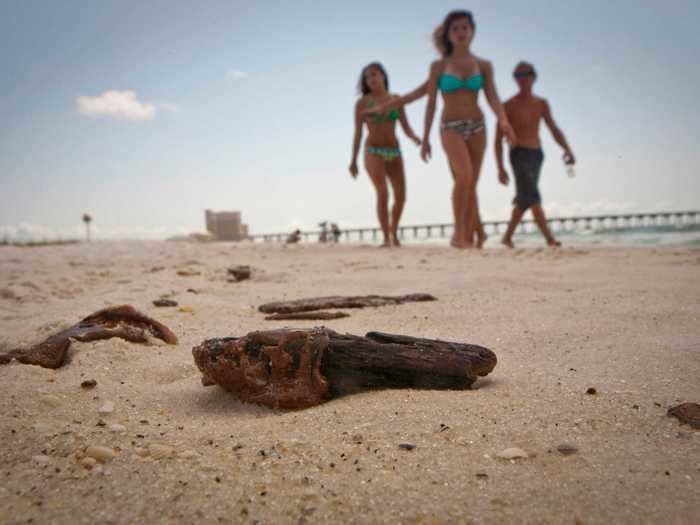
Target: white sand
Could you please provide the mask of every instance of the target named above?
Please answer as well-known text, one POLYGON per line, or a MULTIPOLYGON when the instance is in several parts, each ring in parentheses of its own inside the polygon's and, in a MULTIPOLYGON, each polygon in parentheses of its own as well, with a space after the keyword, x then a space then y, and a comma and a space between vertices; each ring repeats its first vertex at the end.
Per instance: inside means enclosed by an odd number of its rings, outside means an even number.
POLYGON ((115 340, 74 344, 68 365, 55 371, 15 363, 0 367, 0 438, 0 523, 217 523, 554 523, 577 524, 697 523, 700 512, 700 434, 666 416, 667 407, 685 401, 700 402, 700 252, 696 250, 636 249, 489 250, 466 253, 440 247, 406 247, 399 250, 338 246, 264 246, 151 242, 132 242, 24 249, 0 247, 0 350, 28 345, 106 305, 130 304, 168 325, 181 339, 176 347, 156 341, 146 346, 115 340), (483 344, 496 352, 500 363, 475 391, 374 391, 341 398, 302 412, 277 412, 241 403, 217 387, 203 388, 190 349, 207 337, 238 335, 287 323, 265 321, 255 308, 264 302, 321 295, 432 292, 440 301, 352 311, 350 318, 325 322, 332 329, 359 334, 375 330, 483 344), (116 459, 87 471, 75 458, 88 444, 115 448, 116 459), (251 281, 227 284, 225 268, 246 263, 258 270, 251 281), (193 309, 193 314, 153 307, 150 302, 165 293, 193 309), (531 457, 510 461, 495 456, 507 447, 521 447, 531 457), (563 457, 555 448, 564 442, 578 446, 578 453, 563 457), (99 384, 92 390, 81 389, 80 382, 93 377, 99 384), (161 459, 138 455, 153 444, 161 459), (179 269, 199 270, 200 276, 178 277, 179 269), (114 402, 113 414, 97 413, 108 402, 114 402), (404 441, 418 446, 412 452, 397 448, 404 441), (593 386, 599 395, 585 394, 593 386))

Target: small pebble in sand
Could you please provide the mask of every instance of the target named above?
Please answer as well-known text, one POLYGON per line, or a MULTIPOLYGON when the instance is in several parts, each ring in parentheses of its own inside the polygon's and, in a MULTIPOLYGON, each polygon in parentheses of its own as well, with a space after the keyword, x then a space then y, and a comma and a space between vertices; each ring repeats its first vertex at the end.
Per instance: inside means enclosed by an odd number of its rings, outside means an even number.
POLYGON ((181 306, 178 308, 178 312, 185 313, 193 313, 194 311, 194 309, 192 307, 188 306, 181 306))
POLYGON ((45 455, 36 455, 32 457, 32 460, 36 463, 45 465, 49 463, 50 461, 50 457, 45 455))
POLYGON ((110 401, 106 401, 98 410, 98 414, 105 415, 113 413, 115 408, 114 403, 110 401))
POLYGON ((488 478, 488 474, 484 472, 477 472, 476 475, 477 478, 480 479, 484 479, 488 478))
POLYGON ((527 458, 529 457, 525 451, 520 448, 516 447, 511 447, 503 450, 499 452, 496 456, 500 459, 512 460, 516 459, 527 458))
POLYGON ((407 450, 413 450, 417 447, 416 446, 415 444, 407 443, 401 443, 398 445, 400 449, 407 450))
POLYGON ((85 457, 80 460, 79 464, 85 468, 85 469, 90 470, 94 468, 97 463, 96 459, 92 457, 85 457))
POLYGON ((90 457, 102 463, 110 461, 116 456, 114 450, 108 447, 103 446, 91 445, 86 448, 84 453, 86 457, 90 457))
POLYGON ((197 271, 187 270, 177 270, 177 275, 182 277, 197 276, 201 274, 201 273, 197 271))
POLYGON ((51 407, 55 408, 59 406, 60 406, 61 402, 60 398, 54 395, 49 394, 41 396, 41 402, 51 407))
POLYGON ((90 379, 82 382, 80 386, 84 389, 90 389, 94 388, 97 384, 97 381, 94 379, 90 379))
POLYGON ((597 391, 596 388, 592 387, 590 387, 586 390, 586 394, 591 395, 597 395, 597 391))
POLYGON ((153 301, 152 300, 153 305, 157 307, 174 307, 178 306, 178 302, 174 300, 168 299, 158 299, 153 301))
POLYGON ((150 444, 148 448, 149 453, 152 458, 158 460, 173 457, 175 451, 173 447, 165 445, 159 444, 150 444))
POLYGON ((113 424, 109 426, 109 430, 114 433, 119 433, 124 432, 127 430, 125 426, 120 424, 113 424))
POLYGON ((49 432, 50 428, 47 424, 43 423, 37 423, 33 425, 32 424, 32 429, 36 432, 40 433, 44 433, 49 432))
POLYGON ((562 443, 557 446, 557 448, 558 452, 565 456, 574 454, 578 452, 578 448, 574 444, 570 443, 562 443))

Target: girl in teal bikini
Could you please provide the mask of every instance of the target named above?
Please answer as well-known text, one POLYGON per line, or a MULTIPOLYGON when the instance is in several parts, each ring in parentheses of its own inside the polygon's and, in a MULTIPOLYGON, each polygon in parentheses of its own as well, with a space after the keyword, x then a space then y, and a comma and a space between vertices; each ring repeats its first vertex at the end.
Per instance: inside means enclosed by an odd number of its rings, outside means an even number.
POLYGON ((398 235, 398 227, 405 201, 405 175, 398 140, 395 133, 396 121, 399 121, 405 134, 419 146, 420 140, 410 127, 403 109, 393 109, 385 113, 372 112, 372 108, 389 100, 391 96, 388 90, 388 77, 382 65, 376 61, 363 68, 358 86, 361 96, 355 107, 355 128, 351 163, 349 169, 352 176, 356 178, 358 174, 357 159, 362 138, 363 122, 367 125, 368 135, 365 144, 365 153, 364 157, 365 167, 375 188, 377 196, 377 214, 384 238, 383 247, 400 246, 398 235), (391 186, 394 199, 390 219, 388 211, 388 190, 387 179, 391 186))
POLYGON ((472 14, 467 11, 452 11, 434 32, 434 43, 443 58, 432 63, 428 81, 404 97, 391 97, 378 109, 383 111, 402 106, 428 94, 428 103, 426 109, 424 135, 421 156, 426 162, 431 155, 429 136, 435 113, 438 89, 442 94, 444 105, 441 121, 441 140, 448 159, 454 182, 452 196, 455 230, 451 245, 458 248, 473 247, 476 233, 478 248, 482 245, 486 238, 479 216, 476 187, 486 144, 484 117, 478 103, 478 92, 483 89, 487 100, 497 118, 500 130, 510 143, 514 143, 515 135, 496 91, 492 66, 490 62, 472 54, 470 47, 474 34, 475 26, 472 14))

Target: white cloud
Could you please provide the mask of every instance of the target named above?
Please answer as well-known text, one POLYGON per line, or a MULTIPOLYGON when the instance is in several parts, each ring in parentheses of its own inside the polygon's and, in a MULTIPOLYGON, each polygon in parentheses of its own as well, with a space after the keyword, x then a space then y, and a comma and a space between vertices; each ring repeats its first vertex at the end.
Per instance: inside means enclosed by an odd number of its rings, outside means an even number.
POLYGON ((249 74, 243 71, 237 70, 232 70, 227 73, 227 75, 228 79, 236 81, 241 80, 247 79, 249 76, 249 74))
POLYGON ((157 110, 156 105, 138 100, 134 91, 123 91, 109 90, 97 96, 78 96, 77 101, 78 111, 83 115, 94 118, 99 117, 106 117, 124 120, 149 120, 155 117, 157 110))

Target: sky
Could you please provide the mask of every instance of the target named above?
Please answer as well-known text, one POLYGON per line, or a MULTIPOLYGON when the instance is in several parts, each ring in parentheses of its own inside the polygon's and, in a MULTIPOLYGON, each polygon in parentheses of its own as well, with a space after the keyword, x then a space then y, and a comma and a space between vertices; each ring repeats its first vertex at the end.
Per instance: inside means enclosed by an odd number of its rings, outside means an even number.
MULTIPOLYGON (((700 209, 699 96, 700 2, 637 0, 427 1, 422 0, 325 2, 315 0, 177 1, 0 0, 0 236, 58 238, 83 235, 82 213, 91 213, 96 238, 157 238, 204 230, 204 210, 240 210, 252 234, 314 228, 323 219, 348 227, 376 226, 374 192, 365 171, 354 181, 349 174, 357 77, 364 64, 379 59, 389 72, 391 92, 407 93, 425 80, 430 62, 438 57, 430 41, 431 32, 451 9, 471 9, 477 25, 472 51, 494 63, 498 91, 504 100, 516 93, 511 71, 518 60, 532 61, 540 72, 535 91, 547 99, 578 160, 575 179, 568 178, 557 146, 543 127, 544 166, 539 184, 548 215, 700 209)), ((408 183, 403 225, 451 221, 451 177, 433 124, 433 160, 427 165, 419 159, 419 150, 399 132, 408 183)), ((482 96, 480 103, 487 116, 489 143, 478 189, 484 221, 508 218, 514 189, 498 185, 493 152, 494 117, 482 96)), ((412 127, 422 136, 425 98, 406 108, 412 127)))

